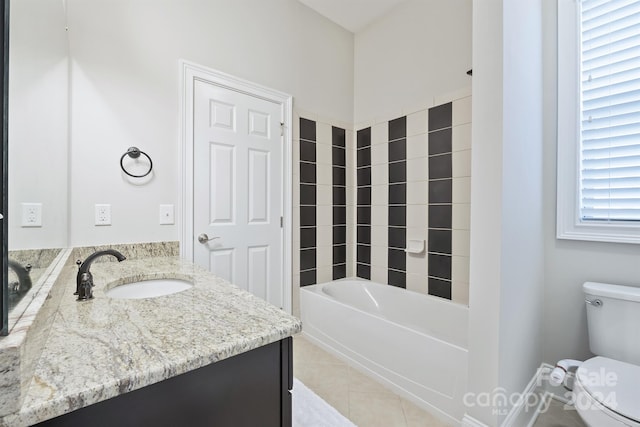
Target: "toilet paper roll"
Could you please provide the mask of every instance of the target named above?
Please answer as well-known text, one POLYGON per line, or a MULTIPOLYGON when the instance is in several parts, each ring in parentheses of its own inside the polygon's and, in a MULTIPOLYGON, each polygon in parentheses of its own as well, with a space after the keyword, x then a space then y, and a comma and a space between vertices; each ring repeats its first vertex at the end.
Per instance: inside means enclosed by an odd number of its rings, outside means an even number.
POLYGON ((550 381, 552 385, 560 385, 564 380, 566 373, 566 372, 563 368, 559 367, 555 367, 550 374, 550 381))

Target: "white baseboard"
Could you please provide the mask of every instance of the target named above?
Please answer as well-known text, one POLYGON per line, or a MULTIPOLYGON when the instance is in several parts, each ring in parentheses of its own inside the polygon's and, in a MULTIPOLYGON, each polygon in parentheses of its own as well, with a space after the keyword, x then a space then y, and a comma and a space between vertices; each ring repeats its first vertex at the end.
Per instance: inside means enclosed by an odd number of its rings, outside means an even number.
POLYGON ((462 420, 461 427, 488 427, 487 425, 466 414, 465 415, 462 420))
POLYGON ((543 363, 538 369, 523 393, 519 405, 514 406, 500 427, 531 427, 539 415, 545 399, 545 395, 544 384, 553 368, 552 366, 543 363), (528 401, 530 396, 537 405, 535 409, 528 406, 528 401))
MULTIPOLYGON (((538 368, 522 394, 519 404, 514 406, 499 427, 532 427, 543 409, 546 408, 545 403, 550 397, 566 403, 569 399, 566 390, 560 386, 553 386, 548 382, 549 375, 553 369, 553 366, 544 363, 538 368), (537 404, 535 408, 529 406, 532 402, 537 404)), ((461 425, 463 427, 491 427, 467 414, 464 415, 461 425)))

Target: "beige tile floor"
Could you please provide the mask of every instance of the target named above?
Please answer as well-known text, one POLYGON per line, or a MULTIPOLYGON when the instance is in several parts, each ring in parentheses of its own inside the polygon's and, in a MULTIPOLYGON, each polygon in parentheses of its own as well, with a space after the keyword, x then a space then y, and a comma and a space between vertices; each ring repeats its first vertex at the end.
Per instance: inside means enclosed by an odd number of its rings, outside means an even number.
MULTIPOLYGON (((364 375, 341 360, 319 348, 301 335, 296 335, 294 339, 294 375, 308 387, 355 424, 360 427, 443 427, 448 425, 410 402, 397 395, 372 379, 364 375)), ((532 427, 586 427, 576 411, 565 408, 564 404, 551 398, 548 410, 540 415, 532 427)))
POLYGON ((321 349, 299 334, 294 339, 294 375, 309 388, 355 424, 360 427, 443 427, 448 425, 410 402, 393 393, 382 385, 351 367, 346 363, 321 349))
POLYGON ((566 408, 564 404, 552 398, 548 410, 544 413, 540 414, 533 427, 586 427, 584 423, 575 410, 566 408))

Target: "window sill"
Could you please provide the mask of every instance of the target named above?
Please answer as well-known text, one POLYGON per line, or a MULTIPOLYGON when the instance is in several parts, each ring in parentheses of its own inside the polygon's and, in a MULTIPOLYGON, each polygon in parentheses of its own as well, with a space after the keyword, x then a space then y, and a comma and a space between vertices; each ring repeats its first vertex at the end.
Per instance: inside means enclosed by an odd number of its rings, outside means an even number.
POLYGON ((557 232, 557 238, 560 239, 586 241, 604 242, 613 243, 640 244, 640 225, 631 224, 627 225, 591 224, 579 223, 563 227, 559 226, 557 232))

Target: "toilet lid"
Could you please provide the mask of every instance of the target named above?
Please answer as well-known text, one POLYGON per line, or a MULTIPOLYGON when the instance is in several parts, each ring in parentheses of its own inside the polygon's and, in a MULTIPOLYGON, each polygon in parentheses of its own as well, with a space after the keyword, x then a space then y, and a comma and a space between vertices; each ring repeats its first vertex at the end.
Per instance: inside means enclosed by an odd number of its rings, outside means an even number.
POLYGON ((615 412, 634 421, 640 421, 640 379, 640 366, 602 357, 595 357, 584 362, 577 371, 577 379, 589 394, 602 405, 615 412))

